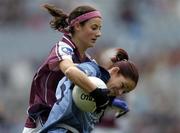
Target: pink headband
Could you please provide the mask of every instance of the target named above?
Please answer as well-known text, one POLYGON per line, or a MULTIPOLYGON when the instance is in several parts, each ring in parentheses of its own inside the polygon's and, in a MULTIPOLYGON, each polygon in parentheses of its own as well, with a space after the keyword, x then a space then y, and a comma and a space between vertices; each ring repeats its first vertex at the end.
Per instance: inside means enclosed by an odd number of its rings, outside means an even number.
POLYGON ((73 27, 76 22, 82 22, 89 19, 96 17, 98 17, 102 18, 101 13, 98 11, 91 11, 93 12, 89 12, 79 16, 71 21, 70 23, 70 27, 73 27))

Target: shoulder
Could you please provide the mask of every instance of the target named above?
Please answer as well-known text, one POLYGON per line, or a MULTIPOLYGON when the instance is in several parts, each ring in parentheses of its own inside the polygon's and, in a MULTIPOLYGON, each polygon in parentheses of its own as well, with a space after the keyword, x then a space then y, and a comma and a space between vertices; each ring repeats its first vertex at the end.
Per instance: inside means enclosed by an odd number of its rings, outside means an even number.
POLYGON ((78 65, 77 66, 80 70, 84 72, 89 76, 98 76, 100 74, 100 70, 98 64, 92 61, 90 62, 85 62, 78 65))
POLYGON ((64 42, 60 41, 57 43, 58 51, 61 53, 65 53, 69 55, 70 55, 74 50, 71 46, 64 42))
POLYGON ((99 65, 95 62, 92 61, 90 62, 81 63, 79 66, 79 68, 85 72, 88 76, 94 76, 98 77, 104 81, 106 84, 110 78, 110 73, 107 71, 109 70, 107 70, 103 67, 99 65), (90 73, 87 73, 88 72, 90 73))
POLYGON ((99 66, 96 62, 92 61, 88 62, 85 62, 78 65, 78 67, 84 68, 88 67, 93 69, 93 68, 97 70, 99 70, 99 66))
POLYGON ((73 50, 73 47, 72 47, 68 44, 64 42, 60 41, 57 43, 57 46, 60 48, 68 48, 73 50))
POLYGON ((62 41, 60 41, 56 44, 59 46, 66 46, 72 48, 70 45, 62 41))

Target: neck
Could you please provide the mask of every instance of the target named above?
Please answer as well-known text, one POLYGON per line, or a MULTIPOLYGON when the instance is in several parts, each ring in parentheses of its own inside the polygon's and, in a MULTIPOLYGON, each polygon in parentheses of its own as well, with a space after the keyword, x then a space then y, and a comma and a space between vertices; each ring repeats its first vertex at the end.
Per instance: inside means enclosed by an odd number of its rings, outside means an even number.
POLYGON ((72 40, 75 44, 77 48, 81 58, 83 58, 85 54, 85 51, 88 49, 84 47, 84 43, 83 45, 79 40, 72 38, 72 40))

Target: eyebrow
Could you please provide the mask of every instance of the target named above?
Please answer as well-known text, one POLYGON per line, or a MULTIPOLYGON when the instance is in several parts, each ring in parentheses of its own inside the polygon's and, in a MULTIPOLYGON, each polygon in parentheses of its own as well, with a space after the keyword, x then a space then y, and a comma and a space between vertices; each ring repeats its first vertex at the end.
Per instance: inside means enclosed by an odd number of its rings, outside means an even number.
POLYGON ((101 27, 102 27, 102 26, 95 23, 93 23, 92 26, 101 27))

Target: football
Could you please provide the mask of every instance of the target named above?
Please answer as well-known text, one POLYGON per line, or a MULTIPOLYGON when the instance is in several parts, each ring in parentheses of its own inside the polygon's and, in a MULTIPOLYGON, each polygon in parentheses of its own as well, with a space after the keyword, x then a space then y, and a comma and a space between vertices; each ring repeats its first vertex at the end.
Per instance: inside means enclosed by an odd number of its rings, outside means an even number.
MULTIPOLYGON (((94 100, 94 98, 93 98, 81 88, 79 86, 75 85, 73 89, 72 94, 73 100, 75 104, 81 111, 88 112, 94 112, 96 109, 96 104, 94 100)), ((97 87, 102 88, 107 88, 106 84, 99 78, 95 77, 90 77, 92 76, 88 77, 97 87)))

